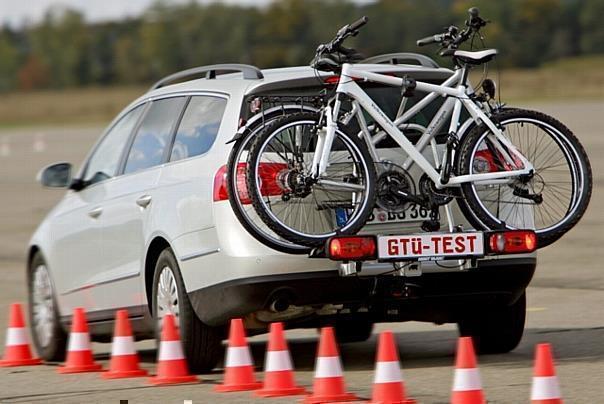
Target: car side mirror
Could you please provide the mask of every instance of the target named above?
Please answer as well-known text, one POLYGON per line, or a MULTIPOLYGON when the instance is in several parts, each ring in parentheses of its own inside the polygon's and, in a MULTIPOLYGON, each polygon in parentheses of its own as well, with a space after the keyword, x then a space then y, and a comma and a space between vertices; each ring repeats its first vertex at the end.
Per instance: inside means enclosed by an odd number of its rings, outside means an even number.
POLYGON ((37 179, 43 186, 53 188, 66 188, 70 186, 72 181, 71 174, 72 166, 70 163, 63 162, 50 165, 42 169, 38 174, 37 179))

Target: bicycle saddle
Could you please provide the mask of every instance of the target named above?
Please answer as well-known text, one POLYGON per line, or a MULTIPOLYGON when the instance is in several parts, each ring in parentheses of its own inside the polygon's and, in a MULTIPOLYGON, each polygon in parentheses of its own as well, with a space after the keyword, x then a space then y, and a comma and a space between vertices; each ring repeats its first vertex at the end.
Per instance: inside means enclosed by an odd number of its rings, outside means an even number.
POLYGON ((482 64, 490 61, 497 55, 498 51, 495 49, 488 49, 480 51, 471 51, 455 50, 452 55, 462 62, 469 64, 476 65, 482 64))

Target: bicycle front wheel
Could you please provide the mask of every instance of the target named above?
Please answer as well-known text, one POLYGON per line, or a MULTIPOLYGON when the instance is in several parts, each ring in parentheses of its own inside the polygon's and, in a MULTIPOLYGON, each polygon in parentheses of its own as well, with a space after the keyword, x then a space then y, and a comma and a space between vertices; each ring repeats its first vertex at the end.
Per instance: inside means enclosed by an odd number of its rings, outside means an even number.
MULTIPOLYGON (((525 228, 534 229, 538 238, 538 248, 544 247, 554 242, 571 229, 580 220, 589 203, 592 187, 592 177, 590 164, 584 149, 572 132, 556 119, 535 111, 512 109, 493 115, 492 120, 499 123, 504 135, 534 167, 533 175, 496 182, 470 182, 461 185, 462 197, 459 202, 469 221, 477 228, 499 229, 504 228, 510 229, 525 228)), ((497 140, 487 126, 483 124, 476 127, 462 140, 459 150, 457 168, 459 175, 514 170, 501 154, 502 144, 494 144, 497 140)))
POLYGON ((342 126, 337 130, 333 145, 328 156, 327 172, 316 179, 311 175, 312 163, 318 139, 317 123, 320 115, 313 113, 296 113, 277 119, 259 133, 250 150, 246 178, 251 200, 258 215, 274 232, 293 243, 314 247, 323 245, 328 238, 338 234, 354 234, 362 228, 370 214, 375 203, 375 169, 367 148, 355 134, 350 133, 342 126))

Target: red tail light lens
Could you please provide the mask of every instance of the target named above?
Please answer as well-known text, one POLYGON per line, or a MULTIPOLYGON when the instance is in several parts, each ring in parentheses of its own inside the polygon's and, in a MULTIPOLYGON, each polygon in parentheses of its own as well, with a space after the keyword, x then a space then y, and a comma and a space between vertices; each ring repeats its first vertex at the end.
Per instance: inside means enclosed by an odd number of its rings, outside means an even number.
MULTIPOLYGON (((283 187, 277 180, 279 174, 288 168, 286 163, 260 163, 259 169, 261 194, 265 196, 270 196, 281 195, 283 192, 283 187)), ((214 179, 213 198, 214 202, 228 200, 227 183, 227 165, 221 167, 217 172, 214 179)), ((248 191, 246 179, 246 173, 247 163, 238 163, 237 167, 236 182, 238 196, 242 204, 251 204, 251 200, 248 191)))
POLYGON ((490 252, 498 254, 508 254, 529 253, 535 251, 537 248, 537 237, 534 231, 528 230, 515 230, 511 231, 508 231, 489 234, 488 245, 490 252))
POLYGON ((337 236, 329 239, 327 245, 327 249, 328 259, 339 261, 358 261, 376 259, 376 250, 377 252, 376 240, 374 236, 337 236))
POLYGON ((219 201, 228 200, 226 173, 227 169, 227 165, 222 165, 216 173, 214 178, 213 193, 213 199, 215 202, 219 201))

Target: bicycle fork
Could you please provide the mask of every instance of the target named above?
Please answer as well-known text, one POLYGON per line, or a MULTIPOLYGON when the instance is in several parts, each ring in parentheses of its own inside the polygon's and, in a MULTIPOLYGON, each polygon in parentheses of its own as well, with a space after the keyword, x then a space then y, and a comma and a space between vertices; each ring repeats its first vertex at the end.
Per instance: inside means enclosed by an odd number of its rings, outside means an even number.
POLYGON ((312 172, 313 178, 318 178, 325 173, 328 167, 329 155, 334 141, 337 128, 337 118, 339 114, 341 103, 341 102, 337 96, 333 108, 328 105, 325 112, 326 120, 326 125, 324 130, 319 130, 316 149, 313 157, 312 172))

